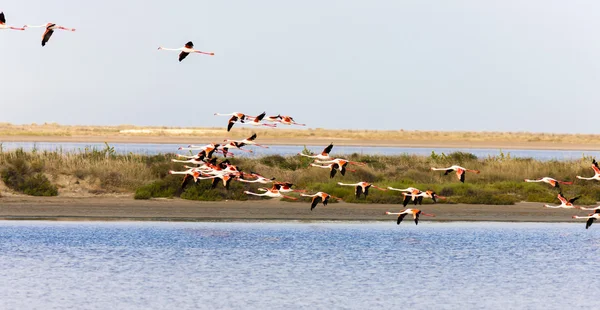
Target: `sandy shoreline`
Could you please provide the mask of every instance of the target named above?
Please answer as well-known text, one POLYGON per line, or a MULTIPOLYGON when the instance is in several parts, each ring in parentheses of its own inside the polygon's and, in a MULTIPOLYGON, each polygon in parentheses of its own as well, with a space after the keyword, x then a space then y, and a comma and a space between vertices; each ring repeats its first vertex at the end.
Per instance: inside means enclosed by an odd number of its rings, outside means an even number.
MULTIPOLYGON (((265 145, 322 145, 330 143, 341 146, 384 147, 434 148, 485 149, 524 149, 547 150, 577 150, 600 151, 600 144, 568 143, 530 142, 486 141, 449 141, 435 140, 421 141, 399 140, 383 140, 331 138, 323 139, 313 138, 262 138, 261 143, 265 145)), ((183 145, 194 144, 205 144, 225 139, 227 137, 179 137, 157 136, 134 136, 111 135, 107 136, 0 136, 0 142, 28 142, 51 143, 128 143, 151 144, 179 144, 183 145)))
MULTIPOLYGON (((89 220, 108 221, 258 221, 262 220, 281 221, 289 220, 310 221, 395 221, 395 216, 383 214, 387 211, 396 212, 402 209, 402 205, 333 203, 324 208, 321 204, 311 212, 309 203, 291 203, 274 200, 205 202, 171 199, 135 200, 129 197, 84 197, 80 198, 60 197, 0 197, 0 220, 76 220, 85 221, 89 220)), ((423 217, 423 221, 473 221, 518 222, 577 222, 570 217, 574 215, 586 215, 588 211, 569 209, 552 209, 544 208, 542 203, 524 203, 513 205, 484 205, 450 204, 424 205, 419 208, 428 213, 434 213, 436 217, 423 217)))

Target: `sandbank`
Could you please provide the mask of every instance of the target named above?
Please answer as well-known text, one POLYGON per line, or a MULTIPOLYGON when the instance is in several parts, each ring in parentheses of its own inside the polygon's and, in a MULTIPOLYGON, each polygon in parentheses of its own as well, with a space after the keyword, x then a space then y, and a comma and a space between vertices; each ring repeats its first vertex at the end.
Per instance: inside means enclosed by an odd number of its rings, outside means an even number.
MULTIPOLYGON (((65 220, 132 221, 283 221, 291 220, 302 221, 389 221, 393 223, 397 217, 390 215, 384 215, 386 211, 397 212, 404 208, 400 205, 374 204, 332 203, 325 207, 321 205, 311 211, 309 202, 286 202, 277 200, 227 201, 209 202, 182 200, 178 198, 168 199, 135 200, 130 197, 45 197, 12 196, 0 198, 0 220, 65 220)), ((573 209, 551 209, 543 207, 543 203, 533 203, 523 202, 512 205, 431 204, 419 206, 424 212, 433 213, 436 217, 422 217, 422 221, 484 221, 507 222, 576 222, 571 215, 584 215, 590 212, 573 209)))

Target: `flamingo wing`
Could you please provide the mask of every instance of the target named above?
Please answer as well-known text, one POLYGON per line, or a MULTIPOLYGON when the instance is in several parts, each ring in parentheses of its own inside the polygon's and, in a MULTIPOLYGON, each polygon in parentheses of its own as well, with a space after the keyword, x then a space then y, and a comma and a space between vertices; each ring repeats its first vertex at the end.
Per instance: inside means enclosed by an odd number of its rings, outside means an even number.
POLYGON ((311 212, 318 204, 318 203, 322 201, 322 198, 320 196, 316 196, 314 197, 313 197, 311 205, 311 212))
POLYGON ((559 193, 558 195, 558 199, 562 202, 560 203, 566 204, 567 202, 566 198, 564 197, 562 193, 559 193))
POLYGON ((341 176, 345 176, 346 170, 347 170, 346 167, 348 164, 347 162, 345 163, 341 166, 340 173, 343 175, 341 176))
POLYGON ((180 62, 186 58, 189 54, 190 53, 182 51, 179 55, 179 62, 180 62))
POLYGON ((600 209, 595 209, 595 212, 593 213, 600 213, 600 209))
POLYGON ((419 216, 421 213, 421 211, 417 211, 419 212, 413 214, 414 218, 415 224, 418 225, 419 217, 419 216))
POLYGON ((331 196, 327 194, 323 200, 323 203, 325 207, 328 203, 330 197, 331 196))
POLYGON ((451 172, 455 170, 452 169, 447 169, 444 174, 445 175, 447 175, 451 172))
POLYGON ((597 218, 589 218, 586 223, 586 229, 587 229, 593 224, 596 219, 597 218))
POLYGON ((188 41, 185 45, 186 48, 191 49, 195 46, 194 45, 192 41, 188 41))
POLYGON ((424 197, 422 196, 420 196, 416 198, 414 202, 414 205, 417 205, 417 202, 420 206, 421 205, 424 197))
POLYGON ((330 145, 329 145, 323 150, 322 155, 326 155, 330 153, 333 147, 333 145, 331 142, 330 145))
POLYGON ((401 214, 400 214, 397 219, 397 225, 399 225, 407 214, 405 213, 401 214))
POLYGON ((248 141, 253 141, 257 138, 257 134, 255 133, 253 133, 251 137, 247 138, 248 141))
POLYGON ((267 112, 264 112, 262 113, 256 117, 254 121, 258 123, 259 122, 265 117, 266 113, 267 112))
POLYGON ((337 170, 337 164, 332 164, 330 167, 330 178, 334 178, 335 174, 336 176, 337 170))
POLYGON ((0 12, 0 24, 5 24, 6 22, 5 16, 3 12, 0 12))
POLYGON ((212 181, 211 188, 214 188, 212 189, 216 188, 217 184, 221 181, 221 178, 217 177, 215 178, 213 178, 212 181))
POLYGON ((598 162, 596 162, 595 158, 593 161, 593 165, 592 167, 596 174, 600 174, 600 168, 598 162))
POLYGON ((369 192, 369 187, 370 189, 371 185, 366 186, 364 189, 364 193, 366 199, 366 195, 367 196, 369 192))
POLYGON ((580 196, 576 196, 576 197, 569 199, 568 202, 572 203, 578 199, 580 198, 580 196))
POLYGON ((228 133, 229 132, 235 123, 236 122, 237 122, 239 118, 236 116, 232 116, 229 120, 227 128, 228 133))
POLYGON ((54 32, 54 30, 47 28, 42 38, 42 43, 41 41, 42 46, 45 46, 54 32))
POLYGON ((403 206, 406 207, 411 200, 412 198, 412 196, 406 195, 405 194, 403 202, 403 206))
POLYGON ((355 192, 356 198, 360 198, 360 196, 363 192, 363 190, 361 186, 359 185, 358 184, 355 188, 355 192))
POLYGON ((465 172, 463 171, 461 173, 457 173, 458 175, 458 179, 459 177, 460 182, 464 183, 465 179, 465 172))

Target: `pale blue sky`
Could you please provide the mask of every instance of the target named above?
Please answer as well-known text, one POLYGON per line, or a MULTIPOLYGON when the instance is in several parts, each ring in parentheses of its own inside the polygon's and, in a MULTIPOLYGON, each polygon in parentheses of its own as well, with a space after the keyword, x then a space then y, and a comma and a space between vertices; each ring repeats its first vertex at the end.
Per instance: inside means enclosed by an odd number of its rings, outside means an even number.
POLYGON ((2 8, 10 25, 41 24, 49 21, 78 29, 75 33, 57 31, 45 48, 39 44, 43 29, 29 29, 25 32, 0 30, 0 112, 0 122, 108 125, 225 126, 226 118, 213 116, 213 112, 280 113, 294 116, 297 121, 314 128, 574 132, 597 133, 600 129, 600 39, 600 1, 507 0, 497 1, 308 0, 304 1, 261 0, 201 1, 110 0, 96 1, 68 0, 15 0, 4 2, 2 8), (180 47, 191 39, 198 49, 215 52, 217 56, 191 55, 180 64, 176 52, 157 51, 157 46, 180 47))

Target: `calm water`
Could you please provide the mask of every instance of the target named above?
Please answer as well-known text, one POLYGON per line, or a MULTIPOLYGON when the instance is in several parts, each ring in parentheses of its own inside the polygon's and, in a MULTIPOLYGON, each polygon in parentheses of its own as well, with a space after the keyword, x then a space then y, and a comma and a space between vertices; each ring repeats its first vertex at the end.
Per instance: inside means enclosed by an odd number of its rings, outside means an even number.
POLYGON ((120 223, 76 222, 0 222, 0 309, 340 309, 515 309, 581 309, 597 308, 596 290, 600 284, 600 226, 585 230, 583 222, 575 224, 505 223, 421 223, 418 227, 409 222, 398 226, 392 221, 384 223, 120 223))
MULTIPOLYGON (((374 155, 399 155, 403 154, 430 155, 433 150, 438 154, 443 153, 447 154, 458 151, 462 151, 472 153, 478 157, 483 158, 490 156, 499 156, 501 152, 509 154, 513 157, 530 158, 541 160, 568 160, 581 159, 583 155, 588 156, 600 157, 600 151, 582 150, 534 150, 498 149, 469 149, 447 148, 419 148, 397 147, 366 147, 344 146, 335 146, 332 155, 346 155, 354 153, 374 155)), ((67 152, 78 152, 90 148, 104 149, 106 145, 99 143, 44 143, 22 142, 4 142, 1 147, 5 150, 12 150, 19 148, 29 151, 34 149, 51 151, 60 150, 67 152)), ((152 155, 179 152, 184 154, 188 151, 177 151, 181 144, 145 144, 123 143, 110 144, 118 154, 126 154, 130 153, 152 155)), ((303 150, 304 145, 294 146, 279 145, 268 148, 246 147, 255 153, 249 153, 233 150, 234 156, 260 156, 278 154, 285 156, 294 155, 303 150)), ((326 145, 307 145, 308 149, 316 153, 321 152, 326 145)))

